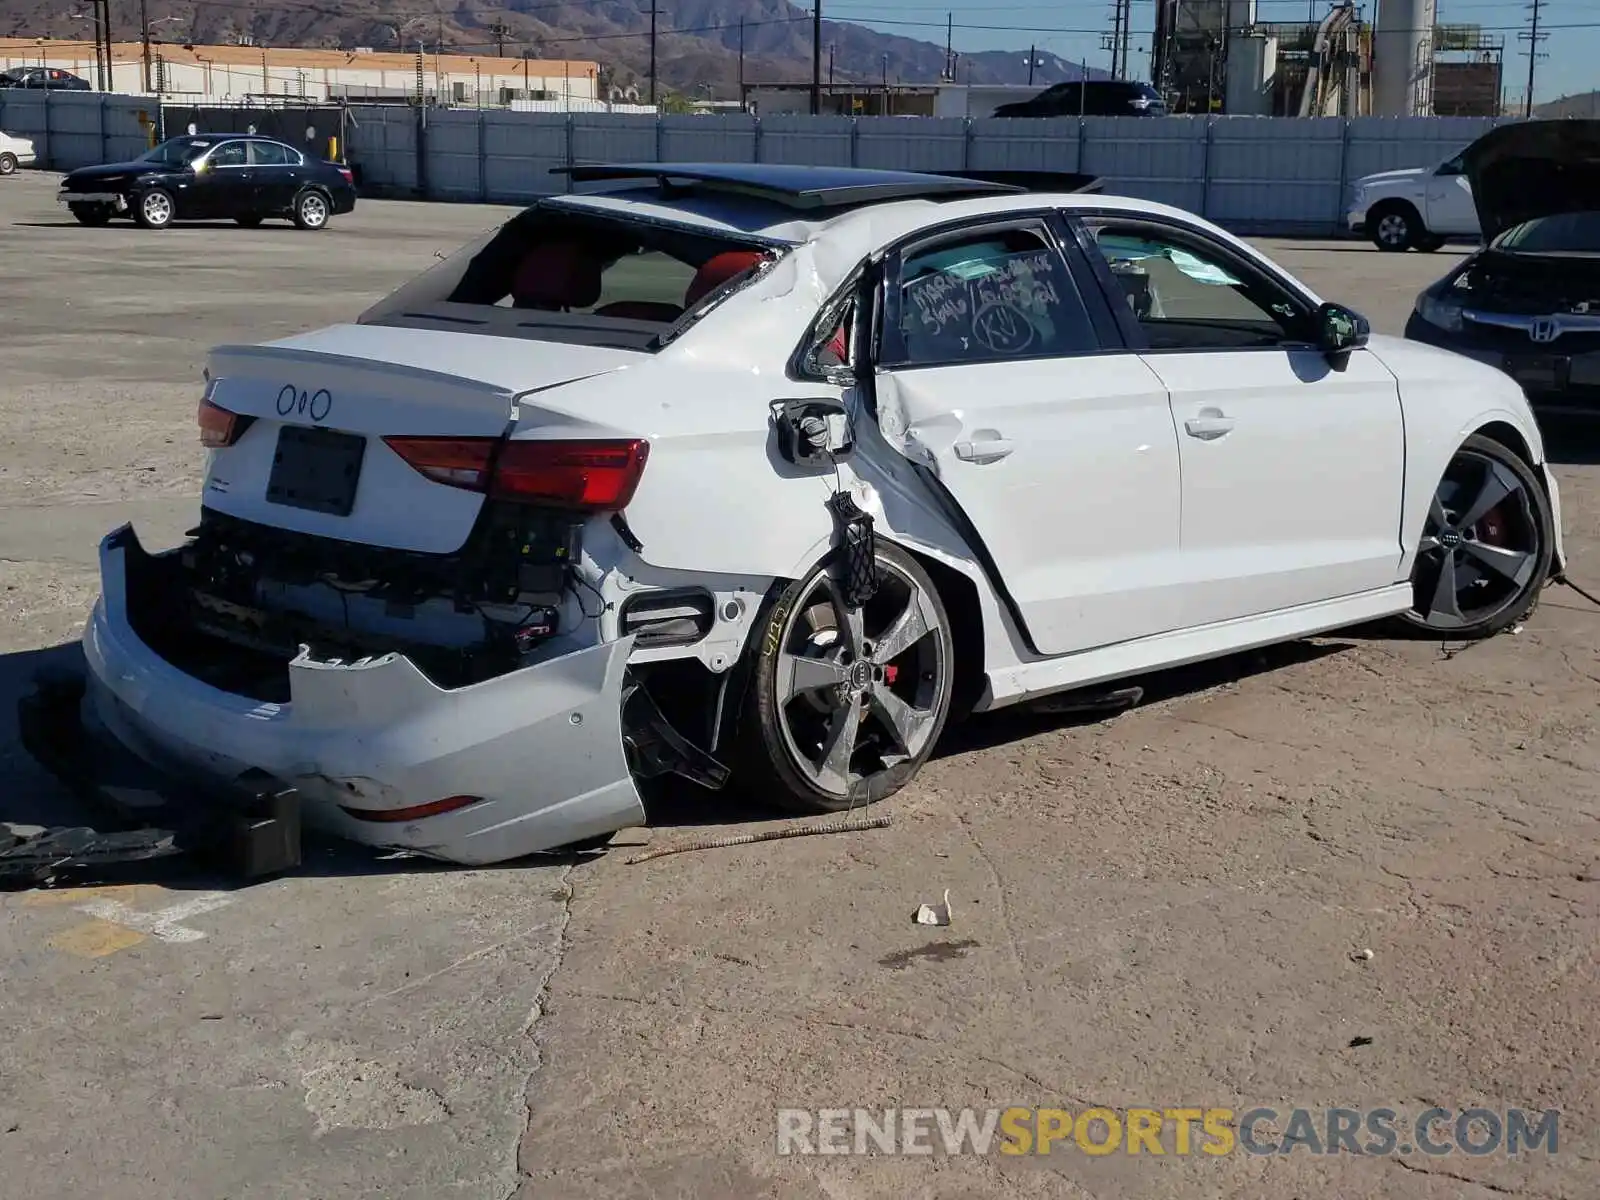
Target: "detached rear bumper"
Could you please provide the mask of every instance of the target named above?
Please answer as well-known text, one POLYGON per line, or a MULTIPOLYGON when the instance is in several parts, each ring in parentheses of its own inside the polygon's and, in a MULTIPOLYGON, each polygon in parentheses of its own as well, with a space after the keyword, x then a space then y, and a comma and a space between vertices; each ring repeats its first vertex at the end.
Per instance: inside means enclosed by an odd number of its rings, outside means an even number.
POLYGON ((141 640, 128 616, 129 572, 153 563, 128 526, 109 535, 101 545, 102 591, 82 639, 89 672, 85 708, 113 737, 147 763, 225 788, 260 771, 297 789, 306 822, 367 845, 407 849, 464 865, 493 863, 603 835, 644 821, 644 809, 629 768, 621 727, 623 679, 632 638, 585 648, 465 688, 442 689, 398 652, 351 662, 314 660, 305 648, 289 666, 290 702, 274 704, 220 690, 176 669, 141 640))

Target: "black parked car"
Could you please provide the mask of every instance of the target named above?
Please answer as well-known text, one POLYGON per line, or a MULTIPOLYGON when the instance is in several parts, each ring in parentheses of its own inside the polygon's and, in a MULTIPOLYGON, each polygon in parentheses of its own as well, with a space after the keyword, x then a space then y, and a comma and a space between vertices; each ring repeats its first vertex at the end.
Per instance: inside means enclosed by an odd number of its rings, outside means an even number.
POLYGON ((1149 83, 1115 80, 1090 80, 1082 82, 1063 82, 1048 88, 1028 100, 998 106, 992 114, 996 117, 1020 117, 1034 118, 1086 116, 1159 116, 1167 114, 1167 107, 1161 95, 1149 83))
POLYGON ((83 225, 103 225, 116 216, 128 216, 147 229, 163 228, 177 220, 231 218, 241 225, 253 226, 270 217, 287 218, 304 230, 321 230, 332 216, 353 211, 357 198, 349 167, 311 157, 288 145, 259 135, 186 135, 169 139, 132 162, 80 168, 64 176, 58 198, 83 225))
POLYGON ((1495 128, 1462 154, 1486 244, 1419 295, 1405 331, 1407 338, 1457 351, 1501 368, 1520 382, 1536 410, 1600 415, 1600 121, 1567 119, 1521 123, 1495 128))
POLYGON ((0 72, 0 88, 29 88, 71 90, 92 90, 89 81, 65 70, 41 66, 17 68, 0 72))

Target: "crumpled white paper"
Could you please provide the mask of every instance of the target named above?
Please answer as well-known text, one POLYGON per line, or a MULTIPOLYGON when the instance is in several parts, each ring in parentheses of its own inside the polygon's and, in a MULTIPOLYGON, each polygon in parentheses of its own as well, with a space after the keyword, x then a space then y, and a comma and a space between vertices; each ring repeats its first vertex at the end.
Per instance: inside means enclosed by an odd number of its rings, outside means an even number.
POLYGON ((948 927, 951 923, 950 890, 944 889, 942 904, 922 904, 913 916, 917 924, 948 927))

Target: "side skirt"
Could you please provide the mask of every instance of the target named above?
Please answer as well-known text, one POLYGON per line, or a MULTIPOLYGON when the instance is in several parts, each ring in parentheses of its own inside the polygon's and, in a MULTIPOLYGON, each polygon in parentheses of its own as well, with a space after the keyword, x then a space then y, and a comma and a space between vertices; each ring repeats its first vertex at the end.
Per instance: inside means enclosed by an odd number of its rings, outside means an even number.
POLYGON ((1057 692, 1178 666, 1368 622, 1409 610, 1413 600, 1411 585, 1407 582, 1338 599, 1162 634, 1053 659, 1018 664, 991 672, 975 711, 986 711, 1024 702, 1057 692))

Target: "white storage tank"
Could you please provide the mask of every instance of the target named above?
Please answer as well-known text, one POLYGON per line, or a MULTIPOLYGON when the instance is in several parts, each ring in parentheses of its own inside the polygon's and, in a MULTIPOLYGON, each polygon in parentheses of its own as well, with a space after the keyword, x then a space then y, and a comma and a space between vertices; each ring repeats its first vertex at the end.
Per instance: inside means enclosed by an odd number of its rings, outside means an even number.
POLYGON ((1374 27, 1373 56, 1373 114, 1383 116, 1432 116, 1433 36, 1436 19, 1436 0, 1380 0, 1374 27))

